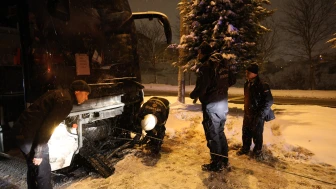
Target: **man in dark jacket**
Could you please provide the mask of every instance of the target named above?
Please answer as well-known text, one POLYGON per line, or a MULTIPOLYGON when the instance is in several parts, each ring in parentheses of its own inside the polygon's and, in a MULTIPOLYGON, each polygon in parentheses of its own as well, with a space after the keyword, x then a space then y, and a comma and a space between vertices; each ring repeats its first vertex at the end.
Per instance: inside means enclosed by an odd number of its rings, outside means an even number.
POLYGON ((55 128, 66 118, 73 108, 73 104, 81 104, 88 100, 88 96, 91 91, 90 86, 85 81, 79 80, 75 80, 71 85, 70 89, 66 90, 50 90, 40 97, 21 114, 14 126, 16 135, 17 143, 27 161, 28 168, 27 177, 28 189, 48 189, 52 188, 51 181, 51 168, 49 162, 49 155, 48 142, 55 128))
POLYGON ((198 53, 198 59, 202 64, 198 71, 197 79, 195 89, 190 94, 190 98, 194 99, 199 98, 202 105, 203 117, 203 125, 207 142, 207 145, 210 150, 211 158, 211 162, 202 166, 202 169, 206 171, 220 171, 229 166, 228 159, 228 146, 226 137, 224 133, 224 127, 228 110, 228 88, 235 83, 229 83, 229 67, 228 62, 223 58, 221 54, 216 53, 211 55, 212 49, 208 43, 204 42, 199 46, 198 53))
POLYGON ((262 155, 263 135, 264 125, 265 120, 267 121, 271 120, 275 118, 271 107, 273 103, 273 99, 269 85, 261 80, 258 75, 258 64, 252 64, 247 67, 246 72, 246 81, 244 85, 244 117, 242 131, 242 135, 243 145, 241 149, 237 153, 237 155, 243 155, 249 153, 252 140, 255 145, 253 149, 253 154, 256 158, 260 158, 262 155))
MULTIPOLYGON (((146 144, 150 147, 152 152, 156 154, 160 152, 163 141, 165 134, 165 129, 166 131, 165 125, 169 115, 169 102, 167 99, 158 97, 152 97, 146 102, 142 105, 139 111, 138 116, 138 125, 146 132, 146 136, 142 139, 141 143, 146 144)), ((141 136, 138 134, 134 140, 139 140, 141 136)), ((142 131, 138 127, 137 130, 138 133, 142 131)))

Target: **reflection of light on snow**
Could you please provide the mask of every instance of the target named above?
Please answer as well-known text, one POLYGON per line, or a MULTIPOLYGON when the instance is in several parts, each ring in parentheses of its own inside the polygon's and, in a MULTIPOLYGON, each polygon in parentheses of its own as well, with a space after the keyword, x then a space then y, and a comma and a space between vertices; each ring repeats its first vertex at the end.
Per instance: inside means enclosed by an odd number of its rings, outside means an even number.
POLYGON ((49 153, 51 168, 52 170, 56 170, 69 166, 71 162, 73 155, 77 149, 78 147, 78 136, 74 134, 69 133, 66 128, 67 126, 61 123, 59 126, 57 126, 52 135, 48 143, 49 149, 49 153))
POLYGON ((176 117, 177 118, 181 120, 187 120, 187 115, 184 113, 179 113, 175 115, 176 117))
POLYGON ((199 115, 196 114, 191 112, 173 112, 175 113, 175 117, 180 120, 188 121, 192 121, 196 119, 197 118, 199 118, 199 115))
POLYGON ((166 135, 168 138, 169 139, 173 139, 175 137, 176 133, 175 129, 171 128, 166 128, 166 135))

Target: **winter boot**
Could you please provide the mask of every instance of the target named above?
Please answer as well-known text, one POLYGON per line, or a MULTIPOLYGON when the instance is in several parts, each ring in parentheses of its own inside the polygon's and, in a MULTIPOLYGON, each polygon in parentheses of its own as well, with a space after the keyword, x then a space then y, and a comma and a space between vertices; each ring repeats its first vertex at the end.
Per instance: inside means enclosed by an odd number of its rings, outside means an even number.
POLYGON ((237 156, 246 155, 249 153, 249 150, 244 150, 242 147, 240 150, 236 152, 236 154, 237 156))
POLYGON ((232 172, 232 167, 230 163, 229 162, 225 163, 223 161, 222 165, 223 169, 225 169, 230 172, 231 170, 232 172))
POLYGON ((264 159, 262 151, 255 151, 257 152, 253 152, 253 157, 258 161, 260 161, 264 160, 264 159))
POLYGON ((220 162, 213 162, 215 161, 211 162, 210 164, 206 164, 202 165, 202 170, 204 171, 208 171, 219 172, 223 170, 224 168, 223 164, 220 162))

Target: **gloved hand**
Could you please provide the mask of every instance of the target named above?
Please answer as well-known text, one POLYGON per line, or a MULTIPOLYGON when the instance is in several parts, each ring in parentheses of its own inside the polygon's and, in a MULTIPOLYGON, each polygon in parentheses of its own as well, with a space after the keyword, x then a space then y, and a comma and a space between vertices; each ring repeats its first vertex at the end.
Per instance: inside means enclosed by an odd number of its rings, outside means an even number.
POLYGON ((264 111, 261 111, 257 113, 256 118, 262 119, 263 120, 264 119, 266 115, 265 116, 264 111))
POLYGON ((140 144, 141 140, 140 142, 141 134, 137 134, 133 139, 132 143, 133 145, 136 144, 140 144))
POLYGON ((147 144, 147 143, 149 139, 150 138, 146 136, 138 143, 141 145, 147 144))

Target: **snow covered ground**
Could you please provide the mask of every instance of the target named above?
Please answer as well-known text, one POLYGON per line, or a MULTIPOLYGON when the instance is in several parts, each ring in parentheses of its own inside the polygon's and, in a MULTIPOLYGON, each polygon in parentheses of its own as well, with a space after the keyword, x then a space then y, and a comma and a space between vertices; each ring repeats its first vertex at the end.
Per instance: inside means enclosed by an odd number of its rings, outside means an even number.
MULTIPOLYGON (((243 117, 243 104, 228 103, 230 110, 225 127, 225 131, 229 144, 229 159, 233 167, 233 171, 224 171, 220 173, 212 173, 201 171, 201 165, 209 162, 209 151, 207 147, 202 126, 201 104, 193 104, 191 99, 186 98, 186 104, 177 103, 177 97, 167 97, 171 104, 171 111, 166 125, 167 129, 161 154, 157 156, 151 154, 142 146, 138 147, 117 164, 115 174, 106 179, 100 178, 88 178, 62 188, 79 188, 83 189, 102 188, 188 188, 200 189, 205 188, 262 188, 266 189, 273 188, 336 188, 336 140, 334 136, 336 132, 335 121, 333 117, 336 113, 336 109, 311 105, 272 105, 275 112, 276 119, 265 124, 264 137, 264 160, 260 162, 249 156, 236 156, 235 152, 241 145, 241 129, 243 117)), ((336 98, 336 91, 273 91, 273 95, 306 98, 336 98)), ((177 86, 155 85, 145 85, 146 89, 161 90, 177 90, 177 86)), ((233 88, 228 91, 232 94, 242 95, 242 89, 233 88)), ((194 86, 186 87, 187 94, 194 86)), ((150 95, 144 99, 150 99, 150 95)))
MULTIPOLYGON (((336 166, 336 139, 333 137, 336 132, 335 120, 333 115, 336 115, 336 109, 318 106, 302 105, 278 105, 274 104, 272 108, 275 112, 276 116, 275 120, 265 124, 265 131, 264 133, 266 145, 281 144, 285 141, 288 144, 295 146, 300 146, 314 152, 313 160, 324 162, 336 166), (281 137, 274 137, 271 131, 271 127, 279 127, 279 132, 282 132, 281 137), (280 140, 284 140, 281 143, 280 140)), ((332 99, 336 99, 336 91, 298 90, 272 90, 272 95, 275 96, 301 98, 332 99)), ((184 107, 185 111, 193 111, 193 109, 197 107, 200 112, 200 106, 193 106, 190 98, 186 97, 186 101, 185 105, 176 103, 178 97, 167 97, 173 105, 171 109, 184 107), (178 104, 177 107, 174 105, 178 104)), ((145 89, 159 90, 164 91, 177 91, 179 87, 175 86, 156 84, 145 84, 145 89)), ((243 89, 233 87, 229 89, 229 94, 238 95, 243 95, 243 89)), ((242 116, 231 117, 229 112, 228 122, 230 123, 230 119, 237 119, 235 123, 239 129, 242 124, 242 116)), ((234 132, 226 132, 228 138, 241 139, 241 133, 233 136, 234 132)), ((243 110, 243 105, 230 103, 228 108, 243 110)), ((186 94, 189 94, 193 90, 194 86, 186 86, 186 94)), ((167 126, 169 128, 174 128, 175 123, 171 123, 169 119, 167 126)), ((233 131, 237 133, 241 131, 233 131)))
MULTIPOLYGON (((229 160, 232 166, 232 171, 225 170, 219 173, 201 171, 201 165, 209 162, 210 157, 203 131, 201 106, 199 102, 193 105, 191 98, 186 97, 185 105, 177 102, 177 97, 171 96, 165 96, 171 103, 170 114, 166 126, 166 134, 160 155, 151 154, 145 146, 136 146, 120 161, 116 165, 115 173, 106 179, 94 174, 80 180, 67 182, 54 188, 63 189, 134 189, 204 189, 213 188, 220 189, 224 188, 233 189, 275 189, 310 188, 336 189, 336 140, 334 136, 336 132, 335 120, 333 116, 336 115, 336 108, 331 108, 314 105, 284 105, 274 104, 272 107, 275 113, 276 119, 265 124, 264 135, 264 160, 259 161, 250 156, 236 156, 236 152, 241 146, 241 130, 243 118, 243 104, 229 103, 229 113, 225 127, 225 133, 228 139, 229 147, 229 160)), ((336 91, 280 91, 272 90, 273 96, 284 96, 300 98, 335 99, 336 91)), ((178 86, 157 85, 145 85, 146 90, 165 90, 176 91, 178 86)), ((243 95, 243 88, 230 88, 229 93, 235 95, 243 95)), ((6 183, 15 189, 23 185, 26 176, 22 175, 21 185, 17 183, 6 183)), ((11 175, 5 175, 0 181, 5 183, 11 175)), ((194 86, 186 86, 186 95, 192 90, 194 86)), ((146 96, 144 100, 148 100, 151 96, 146 96)))

